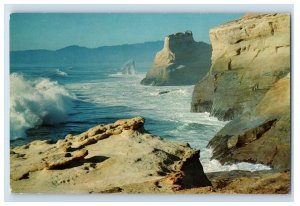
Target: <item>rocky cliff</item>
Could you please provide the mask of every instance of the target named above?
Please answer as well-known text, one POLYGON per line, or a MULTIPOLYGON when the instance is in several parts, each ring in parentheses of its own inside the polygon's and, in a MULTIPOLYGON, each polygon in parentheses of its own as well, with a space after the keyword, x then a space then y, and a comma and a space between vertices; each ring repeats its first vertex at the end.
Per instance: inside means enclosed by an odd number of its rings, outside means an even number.
POLYGON ((163 193, 172 192, 180 189, 197 187, 210 186, 212 185, 203 172, 202 166, 199 160, 199 152, 193 149, 186 143, 166 141, 145 131, 143 127, 144 119, 140 117, 137 118, 120 120, 112 124, 104 125, 99 125, 84 132, 78 135, 74 135, 69 134, 65 138, 54 143, 47 141, 35 141, 23 146, 12 148, 10 154, 11 188, 12 192, 19 193, 111 193, 115 192, 132 193, 163 193))
POLYGON ((214 152, 213 158, 218 158, 222 163, 240 161, 259 162, 270 165, 277 169, 290 169, 290 49, 290 14, 248 14, 240 19, 217 27, 210 30, 210 37, 213 49, 212 56, 212 66, 206 76, 195 86, 191 106, 191 112, 208 112, 222 120, 232 120, 210 141, 209 146, 213 148, 214 152))
POLYGON ((143 79, 141 83, 147 85, 155 85, 159 86, 174 85, 189 85, 194 84, 200 80, 206 73, 210 67, 211 51, 211 46, 203 42, 195 42, 191 31, 187 31, 184 33, 178 33, 170 35, 165 37, 163 49, 158 52, 155 57, 153 64, 151 68, 147 73, 146 78, 143 79))

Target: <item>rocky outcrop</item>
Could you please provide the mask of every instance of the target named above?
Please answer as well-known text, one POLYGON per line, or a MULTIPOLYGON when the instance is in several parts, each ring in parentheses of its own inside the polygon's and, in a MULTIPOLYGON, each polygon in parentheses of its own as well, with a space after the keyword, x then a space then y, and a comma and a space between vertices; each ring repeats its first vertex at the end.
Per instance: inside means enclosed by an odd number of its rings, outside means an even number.
POLYGON ((259 171, 253 172, 245 171, 236 170, 232 171, 218 172, 211 173, 207 173, 207 176, 213 185, 209 187, 194 188, 181 190, 175 192, 175 193, 188 194, 244 194, 288 194, 290 191, 290 171, 275 172, 273 171, 259 171))
POLYGON ((191 107, 192 112, 202 112, 206 111, 223 120, 230 120, 246 111, 251 111, 256 104, 262 99, 265 94, 278 80, 286 75, 290 70, 290 16, 287 14, 262 14, 260 15, 245 15, 242 19, 225 24, 210 30, 210 37, 213 49, 212 56, 212 65, 208 74, 195 87, 191 107))
POLYGON ((144 119, 140 117, 137 118, 120 120, 112 124, 104 125, 99 125, 83 133, 74 136, 70 134, 55 143, 48 141, 35 141, 23 146, 16 147, 11 149, 10 154, 11 188, 12 192, 17 193, 110 193, 114 192, 131 193, 166 193, 175 191, 180 189, 207 186, 211 185, 204 173, 199 160, 199 151, 194 150, 186 143, 166 141, 145 131, 143 127, 144 123, 144 119))
POLYGON ((133 59, 131 59, 127 61, 123 66, 121 70, 121 73, 127 75, 134 75, 136 73, 135 62, 133 59))
POLYGON ((170 86, 177 85, 190 85, 194 84, 200 80, 204 76, 208 70, 210 66, 211 52, 211 46, 203 42, 195 42, 191 31, 187 31, 184 33, 178 33, 166 36, 164 41, 164 45, 163 49, 156 54, 153 64, 151 68, 147 73, 146 77, 141 82, 142 84, 147 85, 165 86, 170 85, 170 86))
POLYGON ((213 157, 224 163, 227 162, 246 161, 251 162, 258 162, 272 166, 274 169, 281 170, 290 169, 290 116, 290 76, 289 75, 279 80, 275 84, 266 94, 253 110, 252 112, 246 113, 228 123, 224 128, 219 131, 215 137, 210 141, 208 146, 214 148, 213 157))
POLYGON ((224 163, 241 161, 258 162, 269 165, 276 169, 284 170, 290 168, 290 49, 290 14, 249 14, 238 20, 220 26, 210 30, 210 37, 213 49, 212 58, 212 65, 208 73, 195 87, 191 107, 192 112, 208 112, 222 120, 231 120, 210 142, 208 146, 213 148, 213 157, 224 163))

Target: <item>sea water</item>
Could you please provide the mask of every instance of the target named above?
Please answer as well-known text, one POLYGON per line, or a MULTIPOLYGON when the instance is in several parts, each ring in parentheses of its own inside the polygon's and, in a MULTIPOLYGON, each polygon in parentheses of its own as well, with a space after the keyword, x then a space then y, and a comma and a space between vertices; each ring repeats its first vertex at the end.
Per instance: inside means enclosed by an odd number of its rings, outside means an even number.
POLYGON ((190 113, 190 105, 194 86, 170 86, 158 87, 141 85, 140 81, 144 78, 149 65, 145 64, 136 65, 138 70, 135 75, 123 75, 119 72, 121 64, 110 64, 55 67, 50 65, 44 66, 22 65, 12 66, 10 70, 10 130, 11 146, 24 144, 37 139, 49 139, 56 140, 62 138, 68 133, 76 134, 80 133, 95 125, 111 123, 122 118, 130 118, 142 115, 145 119, 145 130, 168 140, 188 142, 190 146, 201 151, 200 159, 205 172, 209 172, 239 169, 253 171, 270 169, 269 167, 259 164, 242 163, 226 165, 222 165, 216 160, 211 160, 212 151, 206 147, 209 141, 227 122, 220 121, 206 113, 190 113))

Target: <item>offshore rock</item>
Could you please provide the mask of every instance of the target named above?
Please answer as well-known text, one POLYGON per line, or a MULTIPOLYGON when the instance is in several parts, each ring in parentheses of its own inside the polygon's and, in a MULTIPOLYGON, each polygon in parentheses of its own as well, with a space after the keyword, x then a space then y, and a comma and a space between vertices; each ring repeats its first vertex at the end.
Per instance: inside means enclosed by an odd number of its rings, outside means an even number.
POLYGON ((123 66, 121 70, 121 73, 127 75, 132 75, 136 74, 136 72, 135 61, 132 59, 131 59, 127 61, 123 66))
POLYGON ((190 85, 194 84, 200 80, 206 73, 210 67, 211 55, 211 46, 203 42, 198 42, 194 41, 192 31, 187 31, 183 33, 178 33, 166 36, 164 41, 164 45, 163 49, 158 52, 155 57, 153 64, 151 68, 147 73, 146 77, 141 82, 141 84, 148 85, 163 86, 186 85, 190 85))

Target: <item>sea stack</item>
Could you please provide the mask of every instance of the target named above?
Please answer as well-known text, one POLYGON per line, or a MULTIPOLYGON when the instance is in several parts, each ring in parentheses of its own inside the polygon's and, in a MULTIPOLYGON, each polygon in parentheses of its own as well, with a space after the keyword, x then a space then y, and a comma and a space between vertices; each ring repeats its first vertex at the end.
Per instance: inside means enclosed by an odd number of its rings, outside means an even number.
POLYGON ((213 148, 213 157, 224 163, 229 162, 246 161, 266 164, 276 169, 290 170, 290 164, 290 14, 247 14, 240 19, 219 26, 210 30, 210 37, 213 49, 212 56, 212 66, 206 76, 195 86, 191 106, 191 112, 208 112, 222 120, 232 120, 210 141, 209 146, 213 148))
POLYGON ((135 61, 132 59, 131 59, 127 61, 123 66, 121 70, 122 74, 127 75, 134 75, 136 72, 135 61))
POLYGON ((164 41, 164 45, 163 49, 158 52, 155 57, 153 64, 151 68, 147 73, 146 77, 140 83, 146 85, 165 86, 186 85, 191 85, 197 83, 206 73, 210 69, 211 53, 211 46, 203 42, 198 42, 194 41, 193 35, 191 31, 187 31, 183 33, 182 32, 166 36, 164 41))

